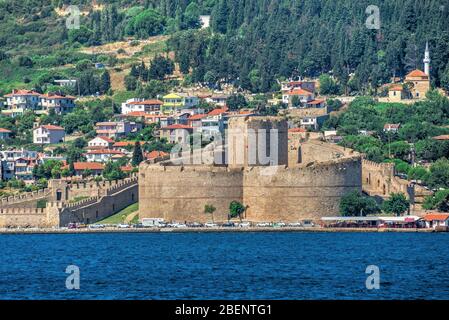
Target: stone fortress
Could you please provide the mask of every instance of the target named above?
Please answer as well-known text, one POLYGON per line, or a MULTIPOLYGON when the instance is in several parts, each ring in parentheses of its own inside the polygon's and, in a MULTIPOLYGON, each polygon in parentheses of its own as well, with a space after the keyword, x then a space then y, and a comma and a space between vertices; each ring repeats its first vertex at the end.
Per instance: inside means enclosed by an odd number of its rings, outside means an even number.
MULTIPOLYGON (((119 212, 139 200, 139 218, 162 218, 167 221, 186 222, 211 222, 211 216, 204 213, 204 205, 213 205, 217 209, 214 214, 215 222, 227 222, 230 202, 237 201, 247 207, 243 219, 254 222, 295 222, 306 220, 319 221, 321 217, 338 215, 341 197, 352 190, 362 191, 383 200, 393 193, 402 192, 411 200, 413 213, 420 215, 422 202, 431 192, 396 176, 393 164, 370 162, 352 150, 321 141, 320 134, 288 131, 287 122, 279 118, 244 116, 232 118, 229 123, 229 134, 224 144, 210 145, 200 152, 202 162, 191 161, 181 165, 177 159, 152 164, 147 162, 141 164, 138 174, 120 181, 86 182, 59 180, 51 180, 46 189, 0 199, 0 228, 11 227, 63 227, 71 223, 94 223, 119 212), (271 135, 272 128, 277 131, 277 135, 271 135), (253 136, 253 132, 262 133, 253 136)), ((188 151, 189 158, 195 158, 195 152, 188 151)))
POLYGON ((30 193, 0 199, 0 228, 9 227, 37 227, 46 228, 66 226, 70 223, 93 223, 118 212, 137 201, 138 197, 137 175, 118 181, 90 182, 75 182, 64 180, 50 180, 48 188, 30 193), (45 203, 45 208, 38 208, 39 201, 45 203))
POLYGON ((319 141, 307 139, 293 135, 289 137, 287 121, 272 117, 243 116, 230 119, 228 126, 229 131, 224 150, 218 150, 215 159, 225 159, 225 165, 220 161, 210 164, 178 164, 174 161, 167 161, 156 164, 142 163, 139 170, 139 188, 140 218, 162 218, 166 221, 186 222, 211 222, 211 216, 204 213, 205 205, 212 205, 217 208, 214 217, 216 222, 227 221, 230 203, 236 200, 245 206, 244 220, 254 222, 296 222, 304 220, 318 220, 324 216, 334 216, 338 214, 341 197, 354 190, 362 191, 362 162, 361 155, 351 150, 319 141), (261 151, 259 140, 265 140, 265 148, 261 151), (272 129, 276 129, 278 134, 274 138, 270 133, 272 129), (258 133, 255 139, 250 133, 254 131, 258 133), (277 157, 267 157, 273 154, 277 157))

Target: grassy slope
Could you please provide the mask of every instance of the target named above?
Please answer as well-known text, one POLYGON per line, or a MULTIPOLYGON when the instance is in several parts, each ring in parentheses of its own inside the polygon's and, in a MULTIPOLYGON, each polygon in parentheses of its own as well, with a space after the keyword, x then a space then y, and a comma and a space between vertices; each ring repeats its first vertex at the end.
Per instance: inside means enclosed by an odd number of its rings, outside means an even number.
MULTIPOLYGON (((124 223, 126 218, 130 215, 136 212, 139 208, 139 205, 140 204, 136 203, 124 209, 120 212, 101 221, 97 222, 97 224, 119 224, 124 223)), ((132 224, 136 222, 134 218, 132 222, 132 224)))

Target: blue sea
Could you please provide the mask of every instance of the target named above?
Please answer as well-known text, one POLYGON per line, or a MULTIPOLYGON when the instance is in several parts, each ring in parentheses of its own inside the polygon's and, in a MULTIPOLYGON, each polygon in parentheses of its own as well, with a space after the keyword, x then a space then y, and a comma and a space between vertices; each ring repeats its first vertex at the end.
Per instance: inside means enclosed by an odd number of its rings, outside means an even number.
POLYGON ((107 234, 15 235, 0 235, 0 299, 251 299, 449 299, 449 234, 387 233, 182 233, 160 234, 111 233, 107 234), (70 264, 79 268, 79 290, 66 289, 66 269, 70 264), (370 274, 366 274, 367 266, 378 266, 380 279, 379 289, 368 290, 365 283, 370 274))

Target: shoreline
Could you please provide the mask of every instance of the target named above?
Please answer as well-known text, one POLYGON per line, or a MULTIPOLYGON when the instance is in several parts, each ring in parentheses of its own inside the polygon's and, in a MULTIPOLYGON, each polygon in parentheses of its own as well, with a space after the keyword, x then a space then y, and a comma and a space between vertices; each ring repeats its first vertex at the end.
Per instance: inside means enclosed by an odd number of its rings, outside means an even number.
POLYGON ((386 228, 378 229, 374 228, 370 229, 366 228, 322 228, 318 227, 310 228, 295 228, 283 227, 281 228, 129 228, 123 229, 115 228, 93 229, 84 228, 82 229, 48 229, 44 228, 40 229, 0 229, 0 235, 13 234, 97 234, 120 233, 158 233, 162 234, 167 233, 276 233, 281 232, 314 233, 387 233, 391 232, 398 233, 438 233, 432 229, 384 229, 386 228))

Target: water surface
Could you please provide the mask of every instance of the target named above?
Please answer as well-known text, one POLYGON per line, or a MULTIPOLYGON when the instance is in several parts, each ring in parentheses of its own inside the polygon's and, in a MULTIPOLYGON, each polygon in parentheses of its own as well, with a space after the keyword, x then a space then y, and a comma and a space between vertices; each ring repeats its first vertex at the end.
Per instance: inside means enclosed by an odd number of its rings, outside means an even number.
POLYGON ((449 234, 355 233, 214 233, 128 234, 0 235, 0 299, 449 299, 449 262, 447 250, 449 243, 449 234), (380 269, 380 290, 367 290, 365 284, 367 276, 365 272, 368 265, 377 265, 380 269), (80 270, 80 290, 67 290, 65 284, 67 275, 65 271, 68 265, 77 265, 80 270))

